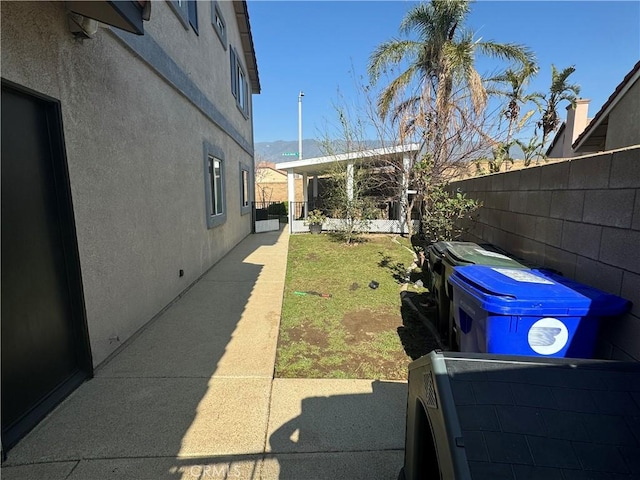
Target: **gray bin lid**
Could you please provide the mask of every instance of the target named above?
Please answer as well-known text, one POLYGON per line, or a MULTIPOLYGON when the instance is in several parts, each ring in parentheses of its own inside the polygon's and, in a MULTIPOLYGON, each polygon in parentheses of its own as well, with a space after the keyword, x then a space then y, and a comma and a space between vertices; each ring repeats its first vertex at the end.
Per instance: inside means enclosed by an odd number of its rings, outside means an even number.
POLYGON ((506 255, 494 251, 488 250, 477 244, 472 242, 439 242, 433 245, 438 252, 442 252, 441 254, 445 260, 454 266, 473 265, 471 264, 482 265, 497 266, 515 268, 529 268, 506 255))

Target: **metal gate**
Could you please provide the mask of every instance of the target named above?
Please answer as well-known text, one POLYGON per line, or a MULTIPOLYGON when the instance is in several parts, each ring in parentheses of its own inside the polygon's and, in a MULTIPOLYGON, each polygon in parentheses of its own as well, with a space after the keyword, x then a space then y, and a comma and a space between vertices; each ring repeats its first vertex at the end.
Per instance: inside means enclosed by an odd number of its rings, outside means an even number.
POLYGON ((254 229, 254 233, 260 233, 280 230, 280 223, 285 223, 287 219, 287 208, 285 202, 252 202, 252 212, 254 229))

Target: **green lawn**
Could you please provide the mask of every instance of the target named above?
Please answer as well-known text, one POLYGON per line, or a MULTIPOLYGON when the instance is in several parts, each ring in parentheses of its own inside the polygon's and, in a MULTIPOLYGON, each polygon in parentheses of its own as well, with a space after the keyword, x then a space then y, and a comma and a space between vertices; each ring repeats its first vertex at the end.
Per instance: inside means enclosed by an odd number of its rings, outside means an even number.
POLYGON ((402 326, 400 291, 402 280, 408 267, 414 263, 410 242, 406 239, 389 235, 370 235, 365 242, 349 246, 332 239, 330 235, 317 235, 293 235, 290 239, 283 308, 277 355, 276 376, 292 378, 335 378, 406 379, 406 368, 410 360, 406 354, 398 335, 398 327, 402 326), (332 295, 328 299, 312 294, 300 295, 295 292, 313 292, 332 295), (371 281, 379 282, 379 287, 375 289, 368 287, 371 281))

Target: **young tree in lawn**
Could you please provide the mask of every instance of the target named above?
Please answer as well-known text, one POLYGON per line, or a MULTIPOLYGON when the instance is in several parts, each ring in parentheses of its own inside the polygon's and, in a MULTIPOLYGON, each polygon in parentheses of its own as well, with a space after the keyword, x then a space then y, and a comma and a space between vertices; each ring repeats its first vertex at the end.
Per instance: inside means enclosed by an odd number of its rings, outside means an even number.
MULTIPOLYGON (((356 158, 348 162, 336 162, 328 168, 324 180, 326 185, 323 200, 327 216, 332 219, 334 227, 345 242, 349 244, 357 240, 361 235, 369 230, 370 221, 377 218, 376 202, 372 196, 372 192, 382 180, 375 173, 375 159, 368 158, 366 162, 356 158)), ((338 135, 327 133, 321 143, 321 149, 326 156, 337 156, 346 153, 363 151, 371 148, 370 142, 365 139, 366 121, 362 116, 353 116, 344 104, 335 108, 338 119, 338 135)))

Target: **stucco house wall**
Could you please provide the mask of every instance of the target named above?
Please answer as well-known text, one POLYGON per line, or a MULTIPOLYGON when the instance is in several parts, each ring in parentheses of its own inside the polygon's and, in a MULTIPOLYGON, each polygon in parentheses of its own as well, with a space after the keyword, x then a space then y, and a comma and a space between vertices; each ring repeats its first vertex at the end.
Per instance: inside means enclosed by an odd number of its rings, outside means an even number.
POLYGON ((633 302, 633 311, 622 318, 603 322, 597 346, 598 358, 640 361, 640 168, 640 147, 599 154, 582 157, 542 166, 459 181, 452 184, 452 188, 458 188, 483 203, 475 220, 468 222, 467 240, 492 243, 539 266, 553 268, 570 278, 625 298, 633 302))
POLYGON ((248 118, 240 111, 231 92, 229 48, 234 47, 246 72, 247 67, 232 1, 217 3, 226 23, 227 43, 222 42, 211 23, 212 2, 198 2, 199 35, 181 20, 168 1, 153 2, 150 21, 144 23, 145 35, 139 36, 101 25, 94 37, 80 42, 70 34, 64 2, 1 2, 2 30, 2 78, 60 100, 82 273, 85 306, 94 365, 98 365, 123 342, 172 301, 251 231, 251 211, 241 207, 241 170, 253 171, 253 132, 250 94, 248 118), (226 222, 212 228, 207 227, 205 184, 207 180, 205 148, 224 160, 226 222))
POLYGON ((625 96, 625 101, 621 101, 617 103, 609 114, 609 123, 607 131, 607 136, 605 144, 605 150, 610 150, 633 145, 640 145, 640 81, 636 81, 627 92, 625 96))

